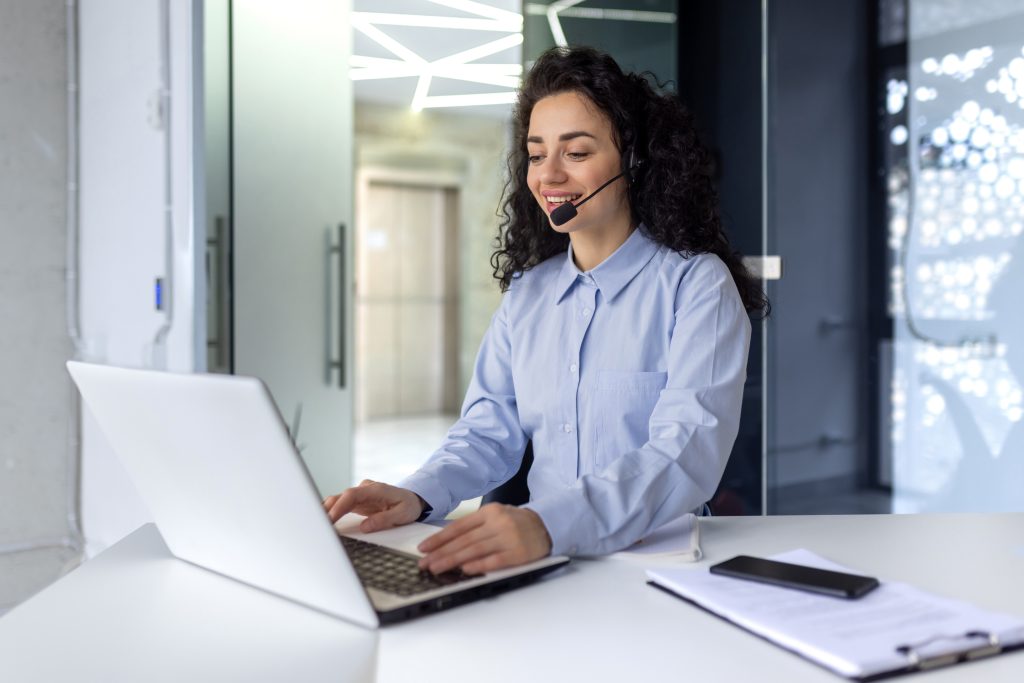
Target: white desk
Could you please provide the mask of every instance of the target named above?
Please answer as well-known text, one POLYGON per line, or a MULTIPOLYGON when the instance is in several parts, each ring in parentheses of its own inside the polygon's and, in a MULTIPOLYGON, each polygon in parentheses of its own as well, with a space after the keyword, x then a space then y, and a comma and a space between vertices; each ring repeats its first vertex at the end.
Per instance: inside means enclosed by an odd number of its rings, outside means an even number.
MULTIPOLYGON (((365 630, 273 597, 169 557, 155 529, 148 525, 0 619, 0 681, 82 680, 87 681, 364 681, 622 681, 691 680, 838 681, 842 679, 645 584, 643 565, 619 560, 577 561, 569 569, 525 589, 376 632, 365 630)), ((803 546, 836 561, 882 578, 899 580, 1024 617, 1024 514, 992 515, 865 516, 718 518, 702 521, 703 560, 696 568, 742 553, 765 555, 803 546)), ((925 674, 920 681, 1024 681, 1024 651, 925 674)))

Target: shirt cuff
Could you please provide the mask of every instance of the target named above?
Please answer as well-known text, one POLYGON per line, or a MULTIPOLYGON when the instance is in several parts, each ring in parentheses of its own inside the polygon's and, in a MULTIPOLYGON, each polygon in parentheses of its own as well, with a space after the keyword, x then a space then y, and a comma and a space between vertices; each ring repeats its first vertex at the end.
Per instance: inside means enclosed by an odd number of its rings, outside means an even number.
POLYGON ((433 475, 418 471, 399 482, 397 486, 411 491, 423 499, 431 510, 425 517, 416 521, 430 522, 444 519, 453 508, 451 495, 433 475))
POLYGON ((580 509, 579 500, 573 496, 571 490, 567 490, 565 495, 551 496, 533 500, 521 507, 533 510, 540 517, 546 528, 552 543, 551 555, 570 555, 587 554, 587 549, 593 545, 586 542, 587 535, 593 533, 580 527, 580 509))

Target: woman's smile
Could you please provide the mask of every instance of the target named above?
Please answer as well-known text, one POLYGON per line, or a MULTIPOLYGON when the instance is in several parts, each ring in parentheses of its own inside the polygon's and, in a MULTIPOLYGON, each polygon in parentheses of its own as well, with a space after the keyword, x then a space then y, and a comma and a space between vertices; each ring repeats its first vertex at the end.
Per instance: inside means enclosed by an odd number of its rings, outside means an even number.
POLYGON ((541 193, 545 200, 544 202, 546 211, 549 215, 555 209, 567 202, 575 202, 583 196, 582 194, 568 194, 561 192, 545 191, 541 193))

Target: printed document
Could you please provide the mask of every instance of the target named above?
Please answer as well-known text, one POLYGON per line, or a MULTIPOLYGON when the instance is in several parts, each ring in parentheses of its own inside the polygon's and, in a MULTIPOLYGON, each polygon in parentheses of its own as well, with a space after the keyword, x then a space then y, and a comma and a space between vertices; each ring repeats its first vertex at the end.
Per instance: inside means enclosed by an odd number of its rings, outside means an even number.
MULTIPOLYGON (((711 574, 707 569, 661 568, 647 570, 649 580, 752 632, 823 665, 846 677, 860 677, 917 666, 920 660, 968 650, 982 652, 994 642, 1003 647, 1024 643, 1024 619, 981 609, 965 602, 936 596, 904 583, 886 582, 860 599, 848 600, 711 574)), ((796 550, 771 557, 780 561, 856 573, 806 550, 796 550)))

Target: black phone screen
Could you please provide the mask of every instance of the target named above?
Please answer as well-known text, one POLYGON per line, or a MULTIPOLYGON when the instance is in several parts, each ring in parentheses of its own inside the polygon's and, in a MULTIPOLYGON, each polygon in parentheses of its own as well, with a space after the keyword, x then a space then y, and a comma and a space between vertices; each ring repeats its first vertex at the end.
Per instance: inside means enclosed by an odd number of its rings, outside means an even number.
POLYGON ((710 573, 767 583, 774 585, 802 590, 850 599, 859 598, 878 586, 879 582, 876 578, 821 569, 749 556, 741 555, 710 567, 710 573))

